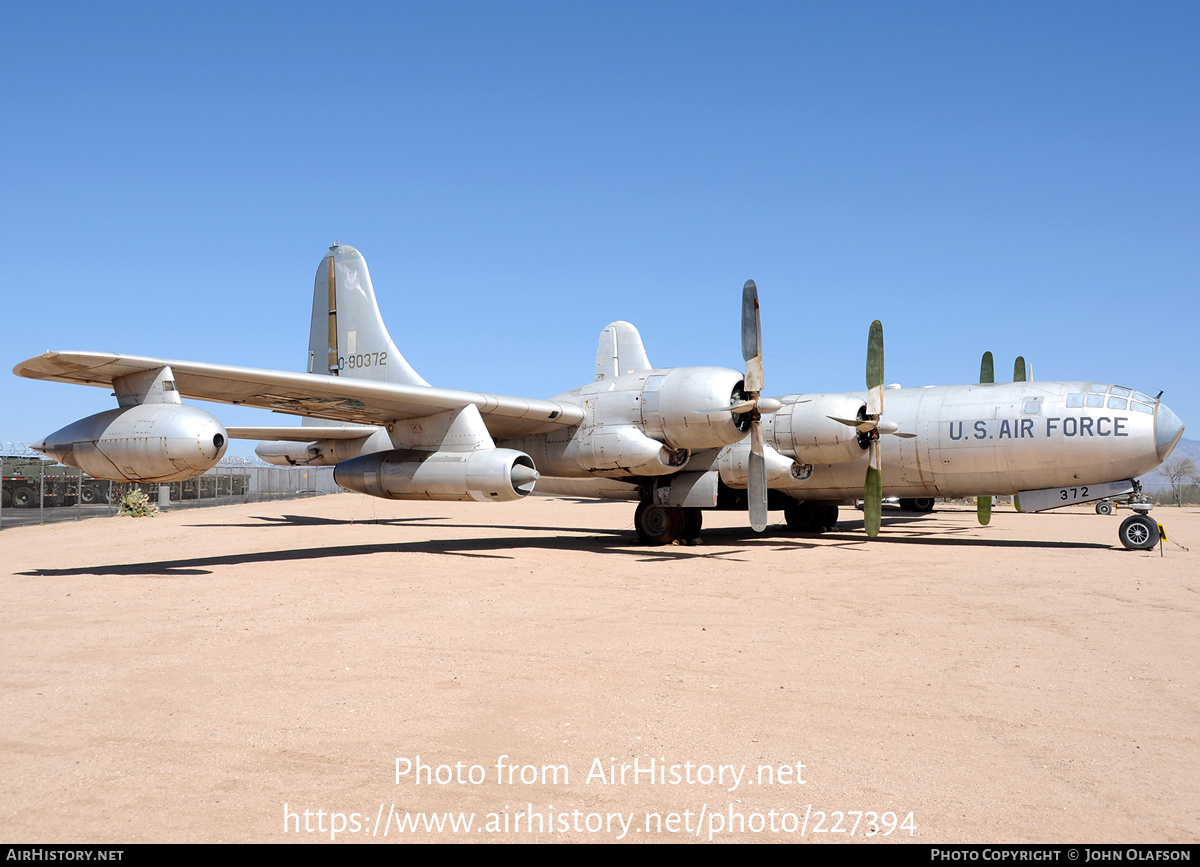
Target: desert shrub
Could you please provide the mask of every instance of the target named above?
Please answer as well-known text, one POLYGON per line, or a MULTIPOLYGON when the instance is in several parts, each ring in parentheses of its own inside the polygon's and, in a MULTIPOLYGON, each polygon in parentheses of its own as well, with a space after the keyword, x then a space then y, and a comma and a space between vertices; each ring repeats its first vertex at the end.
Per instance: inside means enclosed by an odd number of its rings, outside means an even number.
POLYGON ((122 496, 120 514, 132 517, 152 517, 158 514, 157 507, 151 500, 142 488, 135 488, 122 496))

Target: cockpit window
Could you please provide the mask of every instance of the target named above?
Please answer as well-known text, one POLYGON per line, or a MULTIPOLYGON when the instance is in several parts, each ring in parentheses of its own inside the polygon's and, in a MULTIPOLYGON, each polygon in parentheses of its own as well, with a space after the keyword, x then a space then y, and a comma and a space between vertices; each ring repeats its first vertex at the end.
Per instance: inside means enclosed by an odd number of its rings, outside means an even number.
POLYGON ((1116 386, 1110 387, 1110 394, 1120 397, 1129 397, 1132 392, 1131 389, 1116 386))
POLYGON ((1087 394, 1086 405, 1089 407, 1104 407, 1105 403, 1105 394, 1087 394))
POLYGON ((1103 393, 1107 392, 1108 388, 1105 384, 1093 384, 1089 386, 1089 392, 1094 393, 1103 393))
POLYGON ((1130 407, 1133 411, 1149 414, 1153 414, 1154 410, 1153 406, 1144 403, 1133 401, 1130 407))
POLYGON ((1079 408, 1084 406, 1084 395, 1081 393, 1071 393, 1067 395, 1066 402, 1066 408, 1079 408))
POLYGON ((1127 409, 1127 399, 1118 397, 1110 397, 1108 401, 1108 407, 1114 409, 1127 409))

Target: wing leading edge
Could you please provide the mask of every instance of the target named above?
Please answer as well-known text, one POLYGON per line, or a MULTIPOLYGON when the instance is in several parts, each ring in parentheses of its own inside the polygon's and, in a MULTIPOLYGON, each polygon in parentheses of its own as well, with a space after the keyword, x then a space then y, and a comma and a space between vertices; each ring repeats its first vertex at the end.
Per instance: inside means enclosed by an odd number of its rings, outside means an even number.
POLYGON ((26 378, 112 388, 112 379, 169 366, 174 371, 176 388, 181 395, 194 399, 273 410, 277 412, 366 425, 386 425, 393 421, 416 419, 472 405, 477 407, 493 437, 515 437, 578 425, 585 417, 579 405, 485 393, 312 374, 98 352, 63 352, 51 351, 19 363, 12 372, 26 378))

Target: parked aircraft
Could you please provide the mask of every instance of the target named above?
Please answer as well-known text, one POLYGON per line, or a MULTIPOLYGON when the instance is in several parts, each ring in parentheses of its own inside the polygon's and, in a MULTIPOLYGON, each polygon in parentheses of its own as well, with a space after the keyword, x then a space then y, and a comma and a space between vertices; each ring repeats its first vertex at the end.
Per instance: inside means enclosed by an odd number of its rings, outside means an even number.
MULTIPOLYGON (((876 321, 869 331, 865 393, 765 395, 757 291, 751 280, 744 286, 742 336, 745 371, 716 367, 652 368, 637 329, 623 320, 606 325, 600 337, 592 382, 546 401, 432 387, 404 360, 381 319, 365 260, 353 246, 335 244, 321 261, 315 280, 307 371, 298 373, 96 352, 49 352, 15 366, 18 376, 113 388, 119 407, 72 423, 35 446, 41 453, 100 478, 161 483, 198 475, 218 462, 230 437, 263 440, 256 453, 276 464, 336 465, 335 480, 347 489, 391 499, 507 501, 534 492, 638 501, 634 524, 641 539, 658 544, 698 537, 704 509, 748 509, 752 527, 765 530, 769 509, 782 510, 788 527, 811 532, 834 527, 840 505, 862 497, 867 535, 879 531, 881 497, 886 493, 913 509, 928 510, 936 497, 1015 495, 1020 510, 1037 511, 1136 492, 1136 478, 1163 462, 1181 437, 1184 424, 1158 399, 1120 386, 1089 382, 1013 382, 902 389, 884 385, 882 327, 876 321), (303 416, 300 426, 224 428, 214 416, 181 402, 180 395, 303 416)), ((1119 536, 1126 548, 1153 548, 1159 537, 1156 523, 1140 513, 1123 522, 1119 536)), ((989 355, 981 379, 991 379, 989 355)))

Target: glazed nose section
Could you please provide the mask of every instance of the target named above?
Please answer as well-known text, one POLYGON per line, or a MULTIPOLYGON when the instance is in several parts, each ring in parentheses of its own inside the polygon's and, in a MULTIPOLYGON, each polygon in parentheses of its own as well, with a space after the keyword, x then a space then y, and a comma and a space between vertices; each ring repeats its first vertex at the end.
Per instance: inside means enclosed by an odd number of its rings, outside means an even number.
POLYGON ((1165 461, 1180 439, 1184 430, 1184 426, 1181 420, 1167 407, 1160 400, 1155 413, 1156 453, 1160 462, 1165 461))

